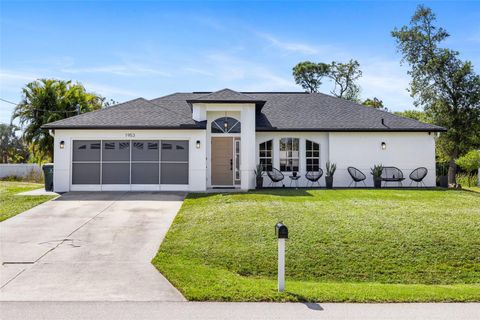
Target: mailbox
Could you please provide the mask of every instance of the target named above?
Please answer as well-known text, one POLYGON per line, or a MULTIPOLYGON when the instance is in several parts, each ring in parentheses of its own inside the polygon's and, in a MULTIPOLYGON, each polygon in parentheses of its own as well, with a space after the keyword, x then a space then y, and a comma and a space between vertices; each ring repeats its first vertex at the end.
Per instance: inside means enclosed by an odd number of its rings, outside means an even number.
POLYGON ((288 239, 288 228, 282 223, 280 222, 275 225, 275 232, 276 236, 280 239, 288 239))

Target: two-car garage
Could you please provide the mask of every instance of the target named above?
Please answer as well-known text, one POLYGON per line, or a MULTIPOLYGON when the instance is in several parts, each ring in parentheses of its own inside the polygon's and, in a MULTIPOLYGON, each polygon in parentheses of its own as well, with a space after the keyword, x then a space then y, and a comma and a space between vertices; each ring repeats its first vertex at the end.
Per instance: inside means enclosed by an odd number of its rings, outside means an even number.
POLYGON ((189 140, 72 140, 71 186, 100 186, 106 188, 119 186, 131 189, 132 186, 185 185, 189 184, 189 140))

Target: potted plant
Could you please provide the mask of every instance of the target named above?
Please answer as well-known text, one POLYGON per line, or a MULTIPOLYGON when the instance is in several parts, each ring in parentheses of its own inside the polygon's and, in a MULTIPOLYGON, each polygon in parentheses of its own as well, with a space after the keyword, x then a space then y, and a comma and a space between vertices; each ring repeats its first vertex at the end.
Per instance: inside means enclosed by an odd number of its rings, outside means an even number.
POLYGON ((326 187, 328 189, 332 189, 333 187, 333 177, 336 170, 336 164, 334 163, 330 163, 330 161, 327 161, 326 166, 326 177, 325 175, 326 187))
POLYGON ((448 173, 447 175, 448 169, 448 163, 438 163, 436 164, 437 172, 437 185, 443 188, 447 188, 448 186, 448 173))
POLYGON ((381 188, 381 175, 383 170, 383 166, 380 164, 376 165, 375 164, 373 168, 371 168, 371 173, 373 177, 374 187, 377 188, 381 188))
POLYGON ((254 171, 256 178, 256 189, 261 189, 263 186, 263 166, 262 164, 258 164, 256 167, 256 169, 254 171))

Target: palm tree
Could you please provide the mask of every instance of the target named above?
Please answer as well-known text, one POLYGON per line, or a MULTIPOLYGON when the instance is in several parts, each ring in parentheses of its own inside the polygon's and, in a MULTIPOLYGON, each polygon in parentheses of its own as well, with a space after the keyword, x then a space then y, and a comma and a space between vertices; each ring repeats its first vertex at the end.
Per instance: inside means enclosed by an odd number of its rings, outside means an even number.
POLYGON ((27 84, 22 90, 22 100, 15 108, 12 116, 12 120, 17 119, 23 130, 23 140, 31 145, 31 149, 37 159, 44 161, 51 161, 53 157, 53 139, 48 132, 40 127, 45 124, 54 121, 61 120, 82 113, 94 110, 101 108, 104 98, 93 93, 88 93, 82 84, 67 81, 52 79, 40 79, 27 84))

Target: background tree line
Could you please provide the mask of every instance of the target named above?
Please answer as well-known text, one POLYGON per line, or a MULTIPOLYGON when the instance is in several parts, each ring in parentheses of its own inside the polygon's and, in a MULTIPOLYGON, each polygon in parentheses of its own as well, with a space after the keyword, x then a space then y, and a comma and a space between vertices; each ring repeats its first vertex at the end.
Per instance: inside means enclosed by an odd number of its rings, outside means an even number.
POLYGON ((0 137, 1 155, 0 162, 5 163, 32 162, 41 163, 53 161, 53 138, 47 130, 41 128, 44 124, 95 110, 115 104, 114 100, 109 100, 93 92, 88 92, 82 84, 68 81, 53 79, 41 79, 28 83, 22 90, 22 98, 13 111, 11 124, 0 124, 0 137), (12 124, 15 120, 19 122, 19 127, 12 124))
MULTIPOLYGON (((408 65, 411 79, 409 90, 411 96, 414 100, 414 104, 420 110, 407 110, 396 114, 447 128, 436 141, 437 159, 442 162, 448 162, 448 179, 450 184, 456 184, 457 163, 463 163, 461 157, 466 155, 473 150, 480 148, 480 76, 475 72, 471 61, 464 61, 460 59, 459 52, 442 46, 449 35, 446 30, 436 25, 436 17, 430 8, 420 5, 415 12, 408 25, 393 29, 391 34, 395 41, 398 51, 402 56, 401 63, 408 65)), ((298 63, 293 69, 293 76, 296 83, 309 92, 318 92, 324 78, 329 78, 335 83, 331 94, 337 97, 353 101, 359 102, 360 85, 356 82, 362 75, 358 61, 351 59, 348 63, 333 62, 329 64, 306 61, 298 63)), ((376 108, 387 110, 380 99, 375 97, 363 101, 364 105, 376 108)))
MULTIPOLYGON (((418 110, 407 110, 396 114, 448 128, 436 141, 438 161, 448 163, 449 182, 454 183, 457 170, 458 159, 473 150, 480 148, 480 76, 476 74, 470 61, 464 61, 459 58, 459 52, 442 46, 449 35, 446 30, 435 25, 436 17, 430 8, 419 6, 407 26, 394 29, 391 33, 402 56, 401 63, 408 65, 411 79, 409 91, 418 110)), ((44 124, 102 108, 116 103, 112 100, 108 101, 100 95, 87 91, 83 85, 69 81, 50 79, 40 79, 27 84, 22 90, 22 99, 13 112, 12 121, 18 121, 20 127, 4 124, 0 125, 0 162, 40 162, 53 161, 53 138, 48 131, 41 128, 44 124)), ((334 61, 330 63, 305 61, 298 63, 292 70, 295 82, 307 91, 313 93, 319 92, 323 81, 327 78, 333 82, 333 88, 329 93, 338 98, 359 102, 361 89, 357 81, 362 77, 359 61, 352 59, 347 62, 334 61)), ((388 110, 379 98, 374 97, 363 100, 364 105, 379 109, 388 110)))

